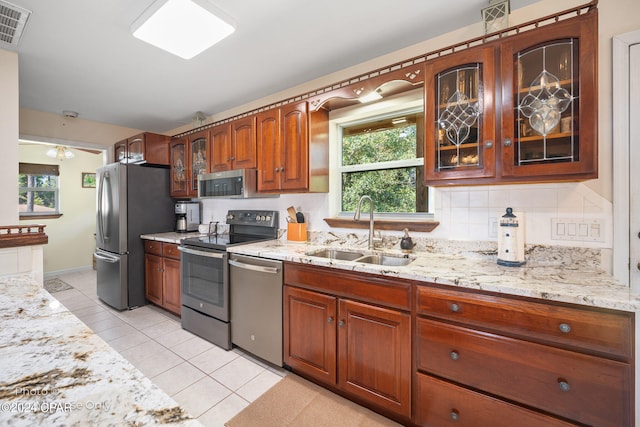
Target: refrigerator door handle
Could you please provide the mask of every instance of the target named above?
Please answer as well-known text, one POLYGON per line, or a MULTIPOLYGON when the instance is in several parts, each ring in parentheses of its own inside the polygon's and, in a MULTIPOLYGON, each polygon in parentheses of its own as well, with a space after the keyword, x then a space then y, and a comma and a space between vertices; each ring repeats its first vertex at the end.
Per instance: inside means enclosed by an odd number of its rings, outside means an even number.
POLYGON ((105 254, 106 253, 96 251, 95 253, 94 251, 94 256, 98 259, 102 260, 109 263, 116 263, 120 260, 116 257, 112 256, 105 254))
POLYGON ((109 239, 108 221, 106 219, 110 213, 110 205, 109 196, 111 192, 109 176, 109 172, 105 171, 100 178, 98 193, 98 210, 99 214, 98 227, 100 234, 100 240, 104 242, 108 241, 109 239), (105 199, 105 192, 107 192, 107 196, 105 199))

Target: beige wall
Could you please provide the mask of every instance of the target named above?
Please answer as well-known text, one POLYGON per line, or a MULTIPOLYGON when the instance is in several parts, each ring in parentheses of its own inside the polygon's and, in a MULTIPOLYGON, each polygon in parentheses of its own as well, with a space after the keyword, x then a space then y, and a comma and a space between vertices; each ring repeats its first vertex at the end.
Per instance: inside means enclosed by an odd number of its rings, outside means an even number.
POLYGON ((17 193, 18 153, 18 118, 19 92, 18 69, 18 57, 16 53, 0 49, 0 149, 2 153, 0 164, 0 182, 4 183, 0 187, 0 225, 18 225, 17 193))
POLYGON ((45 153, 51 147, 37 144, 20 144, 19 149, 19 162, 47 164, 58 164, 60 169, 59 184, 60 210, 63 215, 59 218, 49 219, 21 220, 19 224, 46 224, 45 230, 49 238, 48 244, 44 246, 44 273, 53 272, 70 271, 90 267, 92 263, 92 256, 95 246, 95 240, 93 235, 95 228, 96 190, 92 188, 82 188, 81 183, 82 172, 95 172, 103 163, 101 154, 94 154, 75 149, 70 150, 75 154, 74 158, 61 161, 47 157, 45 153))

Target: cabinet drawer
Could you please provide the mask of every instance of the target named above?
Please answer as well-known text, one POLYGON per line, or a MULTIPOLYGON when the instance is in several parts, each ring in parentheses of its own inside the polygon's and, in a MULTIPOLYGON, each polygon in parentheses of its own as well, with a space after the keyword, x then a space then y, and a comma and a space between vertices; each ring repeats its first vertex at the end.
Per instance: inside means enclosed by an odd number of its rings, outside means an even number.
POLYGON ((537 427, 541 426, 556 427, 566 427, 574 425, 518 406, 435 378, 418 372, 417 377, 416 421, 418 425, 428 427, 453 426, 482 427, 490 426, 495 427, 537 427))
POLYGON ((178 249, 178 245, 171 243, 164 243, 162 249, 162 253, 164 257, 175 259, 180 259, 180 253, 178 249))
POLYGON ((158 241, 152 240, 144 240, 144 248, 146 253, 163 256, 163 243, 158 241))
POLYGON ((569 346, 579 349, 609 355, 627 360, 631 359, 633 344, 633 318, 631 314, 611 311, 606 312, 542 303, 526 301, 503 297, 423 286, 416 286, 416 308, 418 314, 466 323, 496 331, 523 336, 527 338, 569 346))
POLYGON ((361 301, 384 305, 385 307, 402 309, 407 311, 411 309, 411 281, 395 278, 386 278, 372 274, 360 273, 351 273, 336 269, 290 263, 285 263, 284 280, 285 284, 291 285, 307 289, 330 293, 331 295, 353 298, 361 301))
POLYGON ((627 364, 538 344, 496 335, 425 319, 417 319, 417 363, 418 369, 509 399, 573 420, 591 425, 606 426, 628 426, 631 422, 631 367, 627 364))

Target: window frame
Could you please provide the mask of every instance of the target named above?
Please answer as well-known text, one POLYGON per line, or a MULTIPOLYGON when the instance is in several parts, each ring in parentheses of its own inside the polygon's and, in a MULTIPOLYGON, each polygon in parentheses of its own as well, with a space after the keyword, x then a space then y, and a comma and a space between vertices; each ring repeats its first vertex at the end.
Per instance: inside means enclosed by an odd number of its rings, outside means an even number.
MULTIPOLYGON (((342 173, 424 166, 424 157, 417 157, 410 159, 389 161, 374 163, 342 166, 342 131, 344 127, 352 126, 378 119, 387 118, 398 115, 424 112, 423 92, 421 88, 409 92, 387 98, 372 104, 362 104, 331 111, 329 133, 331 154, 330 158, 331 164, 330 203, 330 211, 337 218, 353 217, 353 212, 342 211, 342 173)), ((420 220, 427 219, 433 219, 433 191, 429 189, 428 204, 430 212, 419 212, 375 213, 376 218, 420 220)), ((417 140, 417 144, 424 143, 417 140)))
POLYGON ((20 163, 18 178, 20 175, 33 176, 56 176, 56 187, 52 189, 40 187, 28 187, 18 186, 18 195, 23 192, 50 192, 54 193, 55 207, 55 211, 49 212, 19 212, 19 219, 45 219, 58 218, 62 216, 60 209, 60 175, 58 165, 44 164, 20 163))

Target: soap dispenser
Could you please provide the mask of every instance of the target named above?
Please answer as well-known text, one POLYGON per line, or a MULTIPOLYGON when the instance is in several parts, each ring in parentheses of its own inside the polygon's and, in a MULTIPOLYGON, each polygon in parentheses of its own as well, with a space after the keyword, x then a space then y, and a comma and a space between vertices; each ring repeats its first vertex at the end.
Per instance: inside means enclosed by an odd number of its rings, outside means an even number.
POLYGON ((402 251, 407 252, 411 252, 415 245, 412 240, 408 233, 408 229, 406 228, 402 231, 404 231, 404 235, 401 239, 400 246, 402 251))
POLYGON ((501 217, 499 225, 498 248, 498 255, 497 264, 505 266, 521 266, 525 264, 524 247, 524 231, 523 214, 519 213, 517 217, 513 212, 512 208, 506 208, 506 213, 501 217))

